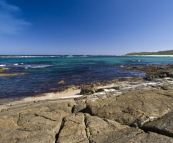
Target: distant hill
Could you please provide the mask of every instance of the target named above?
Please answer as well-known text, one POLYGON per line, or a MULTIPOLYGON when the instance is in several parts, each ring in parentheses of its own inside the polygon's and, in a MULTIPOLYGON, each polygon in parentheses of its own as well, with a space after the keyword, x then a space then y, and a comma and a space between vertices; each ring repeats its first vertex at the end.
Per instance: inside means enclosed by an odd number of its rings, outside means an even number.
POLYGON ((128 55, 173 55, 173 50, 167 50, 165 51, 151 52, 136 52, 125 54, 128 55))

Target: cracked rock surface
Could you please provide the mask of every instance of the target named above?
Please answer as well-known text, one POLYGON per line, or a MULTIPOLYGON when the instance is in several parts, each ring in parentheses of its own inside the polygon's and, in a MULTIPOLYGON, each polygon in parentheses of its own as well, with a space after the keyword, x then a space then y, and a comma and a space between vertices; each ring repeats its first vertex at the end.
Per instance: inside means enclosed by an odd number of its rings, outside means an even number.
POLYGON ((91 116, 88 114, 78 113, 80 114, 74 114, 69 116, 64 120, 64 124, 60 132, 59 137, 56 143, 85 143, 114 143, 112 142, 121 143, 128 143, 126 142, 133 143, 141 143, 156 142, 160 143, 164 142, 168 142, 172 143, 173 139, 165 136, 153 133, 146 133, 141 130, 137 128, 127 127, 129 126, 118 124, 120 123, 111 120, 100 118, 96 116, 91 116))
POLYGON ((64 99, 62 100, 30 102, 16 105, 6 106, 0 109, 0 143, 106 143, 151 143, 155 142, 160 143, 173 143, 173 90, 169 84, 170 83, 164 84, 144 83, 145 89, 142 90, 142 83, 139 84, 135 83, 130 85, 126 84, 115 87, 104 89, 104 93, 94 93, 93 95, 89 95, 74 99, 64 99))
POLYGON ((173 108, 173 100, 172 95, 173 92, 160 90, 161 91, 155 90, 143 91, 135 90, 133 91, 129 91, 118 97, 117 98, 113 97, 108 97, 110 98, 95 100, 97 101, 87 100, 86 106, 87 104, 86 112, 90 113, 92 115, 117 121, 118 122, 122 124, 131 126, 135 126, 139 127, 145 123, 156 119, 161 117, 170 112, 173 108))
POLYGON ((62 119, 70 113, 71 113, 71 107, 68 106, 69 103, 74 104, 74 100, 66 100, 65 102, 63 101, 51 101, 43 102, 32 104, 28 104, 15 107, 11 107, 5 110, 1 110, 0 117, 0 142, 3 143, 51 143, 55 143, 55 136, 58 132, 60 128, 62 120, 62 119))

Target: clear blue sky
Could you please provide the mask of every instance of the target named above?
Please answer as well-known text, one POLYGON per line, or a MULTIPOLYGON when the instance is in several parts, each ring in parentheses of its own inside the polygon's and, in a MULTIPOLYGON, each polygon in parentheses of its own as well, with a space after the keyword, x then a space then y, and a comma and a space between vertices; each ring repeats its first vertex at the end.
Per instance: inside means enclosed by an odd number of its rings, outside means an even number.
POLYGON ((0 0, 0 55, 9 54, 47 54, 45 55, 54 54, 52 55, 67 54, 72 55, 77 54, 88 55, 86 54, 103 55, 108 55, 125 54, 130 52, 149 51, 154 51, 169 50, 173 49, 173 0, 0 0))

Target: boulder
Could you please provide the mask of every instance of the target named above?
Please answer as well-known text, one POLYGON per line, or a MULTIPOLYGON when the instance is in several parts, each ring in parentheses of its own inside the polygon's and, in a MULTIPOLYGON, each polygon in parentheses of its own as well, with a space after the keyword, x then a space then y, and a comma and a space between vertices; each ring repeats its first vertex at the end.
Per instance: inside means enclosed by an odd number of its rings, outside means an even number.
POLYGON ((82 85, 80 93, 81 95, 92 94, 96 92, 97 90, 97 88, 95 84, 90 84, 92 85, 82 85))

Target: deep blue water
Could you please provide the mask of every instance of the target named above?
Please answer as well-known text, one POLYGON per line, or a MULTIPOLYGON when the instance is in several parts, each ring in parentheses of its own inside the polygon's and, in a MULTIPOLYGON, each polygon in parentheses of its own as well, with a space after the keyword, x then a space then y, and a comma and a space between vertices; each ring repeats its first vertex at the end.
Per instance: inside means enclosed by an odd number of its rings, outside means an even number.
POLYGON ((126 70, 117 67, 123 65, 150 65, 173 64, 173 57, 149 57, 139 56, 141 57, 135 56, 134 57, 128 56, 37 56, 29 56, 31 57, 24 56, 16 57, 0 56, 0 68, 8 68, 7 73, 26 73, 25 75, 21 76, 4 77, 0 77, 0 100, 3 100, 5 98, 17 98, 29 96, 33 96, 40 93, 48 92, 52 92, 63 89, 65 86, 72 85, 78 85, 85 84, 93 82, 108 80, 112 80, 121 77, 132 77, 145 76, 145 73, 133 70, 126 70), (59 85, 58 82, 64 80, 66 84, 64 85, 59 85))

